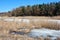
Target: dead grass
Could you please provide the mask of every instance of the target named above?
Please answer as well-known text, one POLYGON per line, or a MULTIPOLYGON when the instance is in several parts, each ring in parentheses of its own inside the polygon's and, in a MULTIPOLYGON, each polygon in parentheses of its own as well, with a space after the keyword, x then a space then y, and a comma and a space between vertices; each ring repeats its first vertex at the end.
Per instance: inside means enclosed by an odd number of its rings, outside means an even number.
MULTIPOLYGON (((9 31, 12 30, 18 31, 18 28, 29 28, 26 30, 24 31, 27 32, 31 30, 27 30, 29 29, 36 28, 43 28, 41 27, 52 29, 59 29, 60 31, 60 24, 58 24, 55 22, 48 22, 48 19, 60 19, 60 18, 52 17, 53 18, 49 17, 12 17, 15 18, 19 18, 17 19, 21 18, 24 19, 25 18, 31 20, 29 24, 23 23, 24 22, 20 23, 12 22, 8 22, 1 20, 0 21, 0 40, 43 40, 45 39, 41 37, 38 39, 36 39, 28 37, 25 35, 19 35, 9 34, 9 31), (35 23, 33 19, 39 19, 39 21, 35 21, 35 23), (46 22, 45 20, 46 18, 46 22), (41 19, 42 19, 42 20, 41 21, 41 19)), ((50 40, 49 36, 47 39, 46 37, 46 40, 50 40)), ((5 18, 10 18, 8 17, 2 17, 5 18)), ((60 40, 59 37, 58 40, 60 40)))

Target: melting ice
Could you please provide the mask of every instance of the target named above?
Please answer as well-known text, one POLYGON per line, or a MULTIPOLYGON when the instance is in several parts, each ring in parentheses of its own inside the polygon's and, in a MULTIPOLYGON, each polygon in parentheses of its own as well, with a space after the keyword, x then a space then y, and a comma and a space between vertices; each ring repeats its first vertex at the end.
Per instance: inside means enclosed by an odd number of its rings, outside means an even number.
POLYGON ((60 30, 54 30, 43 28, 39 29, 33 29, 29 32, 31 33, 28 33, 28 36, 33 37, 41 37, 46 38, 47 37, 51 37, 52 40, 57 39, 55 38, 60 37, 60 30))

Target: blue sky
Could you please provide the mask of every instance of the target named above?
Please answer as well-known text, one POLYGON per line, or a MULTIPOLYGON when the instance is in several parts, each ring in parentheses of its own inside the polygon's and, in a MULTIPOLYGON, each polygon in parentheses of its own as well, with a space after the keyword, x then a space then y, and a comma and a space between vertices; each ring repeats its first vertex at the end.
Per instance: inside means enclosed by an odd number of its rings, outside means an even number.
POLYGON ((30 5, 39 4, 45 3, 56 2, 60 1, 60 0, 0 0, 0 12, 5 12, 6 10, 6 12, 11 10, 17 7, 22 6, 30 5))

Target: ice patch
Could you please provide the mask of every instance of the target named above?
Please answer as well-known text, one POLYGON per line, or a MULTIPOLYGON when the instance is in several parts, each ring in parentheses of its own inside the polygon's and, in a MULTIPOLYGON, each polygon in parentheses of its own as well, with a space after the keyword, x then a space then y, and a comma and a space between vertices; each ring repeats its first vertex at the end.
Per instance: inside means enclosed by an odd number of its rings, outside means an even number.
POLYGON ((22 20, 23 19, 16 19, 13 21, 20 23, 22 20))
POLYGON ((28 24, 29 22, 30 24, 30 20, 28 19, 22 19, 23 22, 28 24))
POLYGON ((31 33, 28 33, 28 36, 33 37, 41 37, 46 38, 47 37, 51 37, 52 40, 58 38, 56 37, 60 37, 60 30, 54 30, 42 28, 43 29, 33 29, 29 32, 31 33))
POLYGON ((55 22, 56 24, 60 24, 60 20, 50 20, 52 19, 48 20, 48 22, 55 22))
POLYGON ((10 21, 11 22, 15 20, 12 18, 6 18, 2 20, 6 21, 10 21))

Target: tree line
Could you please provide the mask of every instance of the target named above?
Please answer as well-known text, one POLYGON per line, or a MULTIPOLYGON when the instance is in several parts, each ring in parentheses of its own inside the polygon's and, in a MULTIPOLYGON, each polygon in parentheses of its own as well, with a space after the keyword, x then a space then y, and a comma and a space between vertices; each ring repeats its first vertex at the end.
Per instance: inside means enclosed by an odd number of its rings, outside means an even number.
POLYGON ((51 3, 43 4, 45 3, 41 4, 39 4, 31 6, 30 5, 26 6, 22 6, 12 10, 13 11, 8 11, 9 14, 11 14, 11 16, 59 16, 60 14, 60 2, 55 2, 51 3))

